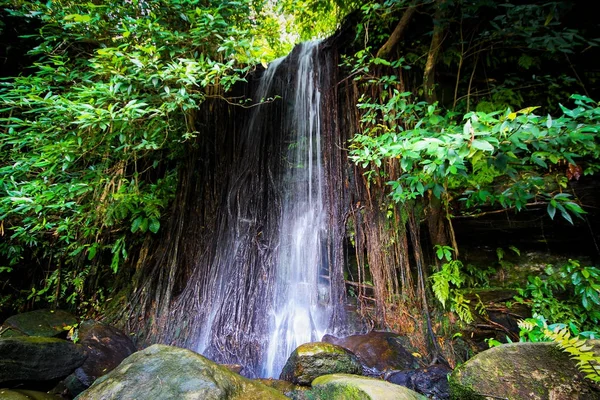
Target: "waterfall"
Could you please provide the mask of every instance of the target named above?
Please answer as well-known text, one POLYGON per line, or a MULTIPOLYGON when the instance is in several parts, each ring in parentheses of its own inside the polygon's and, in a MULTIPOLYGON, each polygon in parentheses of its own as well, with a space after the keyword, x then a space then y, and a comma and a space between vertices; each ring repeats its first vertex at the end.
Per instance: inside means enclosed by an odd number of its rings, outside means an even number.
POLYGON ((334 328, 334 309, 344 302, 341 295, 331 296, 333 284, 343 288, 342 262, 331 256, 341 244, 339 229, 332 232, 330 225, 334 222, 326 214, 333 201, 325 202, 327 175, 322 153, 321 94, 321 73, 319 64, 318 41, 300 44, 287 58, 273 61, 263 73, 257 86, 252 81, 254 105, 247 114, 244 129, 235 131, 228 137, 232 158, 223 163, 222 196, 214 197, 219 211, 211 246, 202 254, 199 248, 194 275, 188 282, 177 309, 181 319, 186 319, 190 310, 197 310, 190 322, 195 332, 195 350, 218 362, 243 364, 246 376, 277 377, 290 353, 301 344, 319 339, 334 328), (278 97, 275 101, 259 102, 278 97))
POLYGON ((327 329, 329 313, 328 300, 328 284, 320 284, 320 274, 327 274, 328 269, 324 247, 324 242, 327 229, 325 222, 323 196, 323 168, 321 156, 320 106, 321 95, 319 90, 318 41, 302 43, 298 56, 295 89, 293 106, 287 117, 290 122, 291 141, 288 146, 285 171, 282 184, 283 204, 280 222, 277 259, 275 267, 274 295, 266 363, 263 367, 263 375, 276 378, 290 353, 301 344, 320 339, 327 329))

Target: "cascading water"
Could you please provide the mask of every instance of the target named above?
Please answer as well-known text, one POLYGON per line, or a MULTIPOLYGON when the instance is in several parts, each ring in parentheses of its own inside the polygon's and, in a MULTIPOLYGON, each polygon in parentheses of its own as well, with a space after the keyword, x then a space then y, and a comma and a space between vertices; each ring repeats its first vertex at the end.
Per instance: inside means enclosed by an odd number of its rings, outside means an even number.
POLYGON ((331 261, 332 247, 340 247, 339 232, 334 242, 329 230, 324 195, 326 177, 321 148, 320 72, 318 62, 318 41, 301 44, 288 58, 273 61, 262 76, 253 96, 255 101, 281 96, 278 100, 253 107, 243 130, 232 135, 233 158, 227 168, 230 172, 225 182, 218 223, 211 255, 200 260, 196 276, 187 288, 192 294, 181 298, 200 299, 191 305, 198 310, 193 322, 197 328, 196 350, 218 362, 243 364, 248 376, 277 377, 290 353, 300 344, 318 340, 331 328, 333 311, 344 300, 341 295, 331 296, 331 285, 343 285, 340 261, 331 261), (335 269, 336 280, 330 279, 335 269))
POLYGON ((274 301, 266 360, 262 375, 272 377, 279 373, 290 353, 301 344, 320 339, 327 329, 330 311, 328 305, 328 284, 320 284, 321 269, 328 270, 324 250, 324 236, 326 232, 323 198, 323 169, 321 157, 320 124, 320 102, 318 58, 318 42, 302 43, 298 56, 294 102, 289 116, 291 137, 286 160, 287 166, 283 183, 283 201, 274 284, 274 301))

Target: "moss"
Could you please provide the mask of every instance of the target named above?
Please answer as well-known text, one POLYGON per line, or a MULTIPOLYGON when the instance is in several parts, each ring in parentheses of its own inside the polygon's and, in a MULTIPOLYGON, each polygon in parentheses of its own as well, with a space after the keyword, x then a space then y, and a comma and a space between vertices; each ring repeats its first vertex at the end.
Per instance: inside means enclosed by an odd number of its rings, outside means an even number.
POLYGON ((600 399, 600 394, 591 390, 589 384, 581 377, 572 361, 567 355, 559 350, 552 343, 517 343, 505 345, 484 351, 454 370, 449 379, 451 399, 483 399, 488 394, 502 397, 517 398, 546 399, 551 394, 565 391, 572 394, 560 398, 566 399, 585 398, 580 396, 584 393, 591 399, 600 399))
POLYGON ((351 386, 341 386, 333 384, 327 384, 313 389, 307 398, 310 400, 369 400, 372 398, 358 388, 351 386))
POLYGON ((426 399, 423 396, 407 388, 378 379, 348 374, 332 374, 318 377, 312 382, 313 394, 320 397, 315 397, 314 400, 361 400, 365 399, 392 400, 392 399, 415 400, 426 399))
POLYGON ((455 375, 451 374, 449 377, 450 399, 453 400, 485 400, 485 397, 480 395, 472 389, 469 383, 462 382, 462 383, 457 382, 455 375))

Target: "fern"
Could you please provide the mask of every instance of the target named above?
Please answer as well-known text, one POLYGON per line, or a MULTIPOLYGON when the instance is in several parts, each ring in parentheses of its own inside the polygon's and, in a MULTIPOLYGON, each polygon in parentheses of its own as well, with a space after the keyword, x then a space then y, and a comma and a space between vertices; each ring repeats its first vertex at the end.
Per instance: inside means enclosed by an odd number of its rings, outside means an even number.
POLYGON ((456 290, 453 290, 453 299, 452 310, 456 312, 461 320, 467 323, 471 323, 474 319, 471 310, 469 306, 470 300, 464 298, 463 294, 456 290))
POLYGON ((432 289, 436 297, 442 304, 445 309, 446 302, 450 296, 451 292, 450 288, 450 284, 457 288, 460 288, 464 282, 465 278, 461 272, 462 264, 459 260, 450 260, 442 265, 440 271, 432 274, 430 278, 433 282, 432 289))
POLYGON ((592 351, 593 347, 586 344, 585 340, 578 337, 571 337, 570 329, 566 328, 553 330, 547 329, 544 330, 544 335, 551 339, 565 352, 569 353, 571 358, 577 361, 577 366, 580 371, 585 374, 585 377, 595 382, 600 382, 600 357, 596 356, 592 351))
POLYGON ((433 282, 432 287, 433 292, 435 296, 442 304, 444 308, 448 299, 450 292, 449 280, 442 273, 442 271, 430 275, 433 282))

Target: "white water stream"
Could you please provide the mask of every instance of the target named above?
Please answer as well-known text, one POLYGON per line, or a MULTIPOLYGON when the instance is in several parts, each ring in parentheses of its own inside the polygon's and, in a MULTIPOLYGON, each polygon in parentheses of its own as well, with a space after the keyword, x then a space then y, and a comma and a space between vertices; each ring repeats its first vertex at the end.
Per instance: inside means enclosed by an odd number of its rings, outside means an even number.
MULTIPOLYGON (((291 122, 292 141, 289 145, 286 162, 287 166, 283 184, 284 197, 282 210, 274 288, 274 306, 265 363, 261 375, 268 377, 277 377, 291 352, 301 344, 320 340, 328 326, 329 315, 328 298, 329 286, 327 282, 320 282, 321 267, 327 271, 327 259, 323 245, 326 232, 323 199, 323 174, 320 133, 320 106, 321 94, 319 90, 318 41, 302 43, 298 58, 296 75, 296 84, 293 108, 288 117, 291 122)), ((277 68, 272 65, 268 68, 277 68)))

